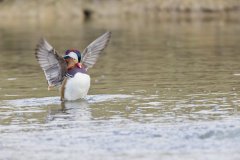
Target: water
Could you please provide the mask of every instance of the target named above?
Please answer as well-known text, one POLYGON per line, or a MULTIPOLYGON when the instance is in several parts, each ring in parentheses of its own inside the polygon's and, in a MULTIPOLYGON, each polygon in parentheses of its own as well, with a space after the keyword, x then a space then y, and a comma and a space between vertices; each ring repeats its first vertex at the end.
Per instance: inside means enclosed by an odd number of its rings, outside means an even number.
POLYGON ((215 20, 209 21, 163 21, 141 20, 101 22, 89 22, 82 24, 76 22, 68 23, 59 21, 42 24, 28 20, 0 23, 0 149, 0 159, 140 159, 177 159, 203 159, 236 160, 240 158, 240 106, 239 86, 240 78, 240 45, 240 31, 239 22, 215 20), (60 103, 57 88, 52 91, 47 91, 47 85, 43 74, 34 57, 34 49, 39 37, 44 36, 60 53, 69 48, 76 48, 83 50, 85 46, 106 30, 111 30, 113 34, 111 43, 94 68, 90 69, 91 81, 91 88, 87 100, 60 103))

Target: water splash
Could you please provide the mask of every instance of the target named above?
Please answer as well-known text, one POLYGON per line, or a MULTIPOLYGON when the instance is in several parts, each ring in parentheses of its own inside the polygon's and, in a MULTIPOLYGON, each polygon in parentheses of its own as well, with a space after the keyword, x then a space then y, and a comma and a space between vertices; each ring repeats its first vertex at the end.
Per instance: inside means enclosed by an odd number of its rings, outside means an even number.
MULTIPOLYGON (((44 97, 42 98, 28 98, 24 99, 6 100, 2 101, 2 104, 7 105, 9 105, 19 107, 36 106, 56 105, 62 104, 59 97, 44 97)), ((116 94, 114 95, 106 94, 103 94, 99 95, 88 95, 86 99, 88 103, 97 103, 109 101, 119 100, 134 97, 131 95, 116 94)))

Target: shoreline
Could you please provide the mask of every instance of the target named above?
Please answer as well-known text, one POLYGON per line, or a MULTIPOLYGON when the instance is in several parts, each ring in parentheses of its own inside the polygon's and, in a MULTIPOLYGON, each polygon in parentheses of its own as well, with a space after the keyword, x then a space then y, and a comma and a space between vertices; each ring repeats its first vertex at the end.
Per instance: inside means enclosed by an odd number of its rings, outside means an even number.
POLYGON ((212 0, 195 1, 189 0, 179 1, 181 0, 155 0, 148 2, 141 0, 136 1, 136 0, 123 1, 111 0, 101 0, 103 1, 95 0, 91 2, 85 0, 81 0, 77 1, 71 0, 67 1, 61 0, 48 0, 50 1, 42 0, 31 1, 29 0, 24 1, 16 0, 0 0, 0 19, 11 20, 11 19, 20 18, 36 19, 38 21, 50 21, 56 19, 72 19, 77 20, 83 22, 90 19, 97 20, 95 19, 128 18, 140 18, 144 17, 148 18, 165 19, 179 19, 183 18, 191 20, 197 19, 226 18, 232 18, 240 20, 239 14, 240 12, 240 2, 237 0, 229 0, 227 3, 223 0, 216 1, 212 0))

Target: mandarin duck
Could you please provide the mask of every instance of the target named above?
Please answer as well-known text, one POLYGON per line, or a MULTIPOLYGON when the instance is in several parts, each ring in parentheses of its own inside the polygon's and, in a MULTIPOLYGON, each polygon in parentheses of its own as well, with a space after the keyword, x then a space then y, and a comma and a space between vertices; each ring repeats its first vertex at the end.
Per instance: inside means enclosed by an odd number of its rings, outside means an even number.
POLYGON ((47 39, 42 38, 37 45, 35 55, 37 60, 41 67, 44 72, 48 85, 49 91, 53 87, 59 87, 60 91, 61 101, 68 100, 66 101, 71 101, 86 98, 87 94, 90 87, 90 77, 87 72, 89 68, 93 67, 97 60, 100 54, 107 46, 111 36, 111 32, 106 32, 91 43, 84 49, 81 54, 78 50, 70 49, 66 51, 64 56, 60 56, 56 50, 45 40, 47 39))

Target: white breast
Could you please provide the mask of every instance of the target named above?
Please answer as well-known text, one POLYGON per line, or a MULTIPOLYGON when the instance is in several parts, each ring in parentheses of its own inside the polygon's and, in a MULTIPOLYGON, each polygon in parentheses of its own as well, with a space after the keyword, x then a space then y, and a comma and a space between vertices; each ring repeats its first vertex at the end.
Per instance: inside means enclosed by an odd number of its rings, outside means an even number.
POLYGON ((72 78, 68 78, 68 79, 65 86, 64 97, 65 100, 75 100, 85 98, 87 94, 90 87, 90 76, 86 74, 80 73, 76 73, 74 77, 72 78))

